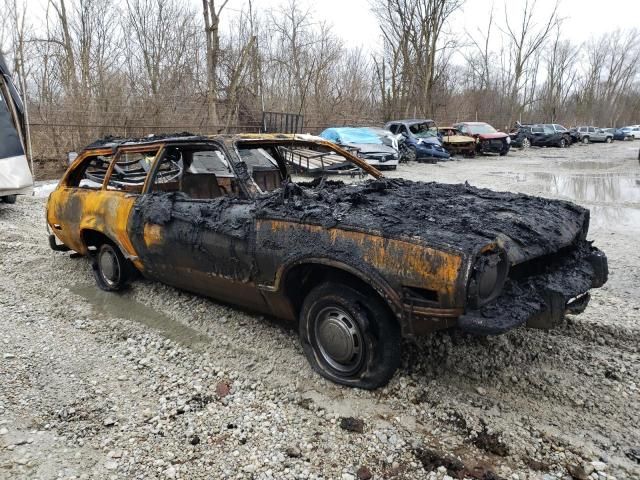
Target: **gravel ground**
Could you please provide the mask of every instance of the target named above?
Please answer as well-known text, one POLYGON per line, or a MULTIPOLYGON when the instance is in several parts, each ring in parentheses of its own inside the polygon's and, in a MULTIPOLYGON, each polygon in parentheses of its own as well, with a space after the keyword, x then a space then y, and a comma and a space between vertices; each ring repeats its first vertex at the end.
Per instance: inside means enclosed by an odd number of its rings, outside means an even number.
POLYGON ((438 333, 404 345, 403 367, 386 388, 371 392, 343 388, 324 381, 309 368, 298 343, 295 328, 142 279, 121 295, 101 293, 95 286, 87 261, 48 250, 44 228, 44 198, 20 198, 16 205, 0 205, 0 478, 116 478, 353 479, 380 478, 415 479, 640 478, 640 350, 640 304, 639 285, 640 179, 636 143, 620 143, 512 152, 509 156, 459 160, 435 165, 421 164, 403 165, 391 175, 414 179, 457 182, 573 200, 593 209, 591 236, 610 258, 611 281, 596 293, 584 314, 569 318, 564 326, 549 332, 521 329, 499 337, 476 338, 453 332, 438 333))

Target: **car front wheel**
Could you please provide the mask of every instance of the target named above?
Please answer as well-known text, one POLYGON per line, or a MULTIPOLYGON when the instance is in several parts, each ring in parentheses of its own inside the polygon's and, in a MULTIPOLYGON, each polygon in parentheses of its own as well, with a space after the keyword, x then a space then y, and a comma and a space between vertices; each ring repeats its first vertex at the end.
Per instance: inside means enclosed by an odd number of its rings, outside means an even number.
POLYGON ((103 243, 99 248, 92 260, 92 266, 94 277, 99 288, 110 292, 123 290, 129 283, 133 275, 133 268, 128 260, 122 254, 119 248, 110 243, 103 243))
POLYGON ((524 138, 522 141, 522 147, 523 149, 527 149, 531 147, 531 143, 529 139, 528 138, 524 138))
POLYGON ((567 145, 566 139, 562 137, 559 143, 559 147, 561 148, 565 148, 567 145))
POLYGON ((611 137, 606 137, 606 138, 605 142, 607 143, 611 143, 612 141, 611 137))
POLYGON ((400 364, 400 328, 384 304, 378 299, 367 296, 344 284, 328 282, 315 288, 305 298, 300 315, 300 338, 306 356, 313 369, 324 377, 334 382, 348 386, 366 389, 373 389, 386 385, 400 364))

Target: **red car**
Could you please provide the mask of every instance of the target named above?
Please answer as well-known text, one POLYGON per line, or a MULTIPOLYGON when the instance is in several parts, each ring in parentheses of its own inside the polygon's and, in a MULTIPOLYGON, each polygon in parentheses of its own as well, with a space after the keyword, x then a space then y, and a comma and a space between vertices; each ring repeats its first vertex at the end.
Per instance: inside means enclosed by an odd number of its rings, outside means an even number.
POLYGON ((483 122, 462 122, 454 125, 453 127, 459 130, 462 134, 474 137, 476 140, 476 152, 481 154, 492 153, 497 153, 502 156, 506 155, 510 149, 511 139, 509 135, 502 132, 498 132, 495 128, 488 124, 483 122))

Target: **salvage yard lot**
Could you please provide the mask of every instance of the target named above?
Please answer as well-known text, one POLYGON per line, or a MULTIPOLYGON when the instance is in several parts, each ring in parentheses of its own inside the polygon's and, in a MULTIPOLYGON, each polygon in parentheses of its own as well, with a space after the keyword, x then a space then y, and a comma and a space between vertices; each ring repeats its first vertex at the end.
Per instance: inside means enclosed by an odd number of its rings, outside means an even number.
POLYGON ((294 328, 155 283, 140 280, 121 296, 97 290, 87 261, 50 251, 45 240, 43 198, 20 198, 17 204, 0 206, 0 478, 42 477, 199 478, 355 478, 369 469, 376 478, 442 478, 446 472, 428 473, 443 464, 453 477, 481 478, 489 470, 504 478, 585 477, 594 470, 620 479, 640 477, 640 290, 640 169, 637 158, 640 141, 512 152, 508 156, 457 160, 436 164, 403 164, 386 176, 474 185, 575 201, 592 210, 590 237, 610 258, 610 282, 596 291, 586 312, 555 331, 518 330, 499 337, 476 338, 449 331, 404 344, 403 366, 386 388, 371 392, 339 387, 314 374, 305 359, 294 328))

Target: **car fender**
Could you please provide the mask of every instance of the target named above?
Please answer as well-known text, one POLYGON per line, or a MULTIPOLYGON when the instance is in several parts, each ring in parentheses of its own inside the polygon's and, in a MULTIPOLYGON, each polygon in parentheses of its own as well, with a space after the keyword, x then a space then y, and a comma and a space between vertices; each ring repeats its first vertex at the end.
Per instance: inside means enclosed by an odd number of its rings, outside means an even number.
POLYGON ((305 256, 292 258, 280 267, 276 273, 275 281, 274 285, 270 289, 281 292, 284 287, 283 281, 289 272, 296 267, 304 265, 321 265, 343 271, 356 277, 371 286, 381 297, 387 304, 398 318, 402 319, 402 302, 400 297, 387 281, 370 268, 365 267, 357 267, 347 260, 339 258, 305 256))

